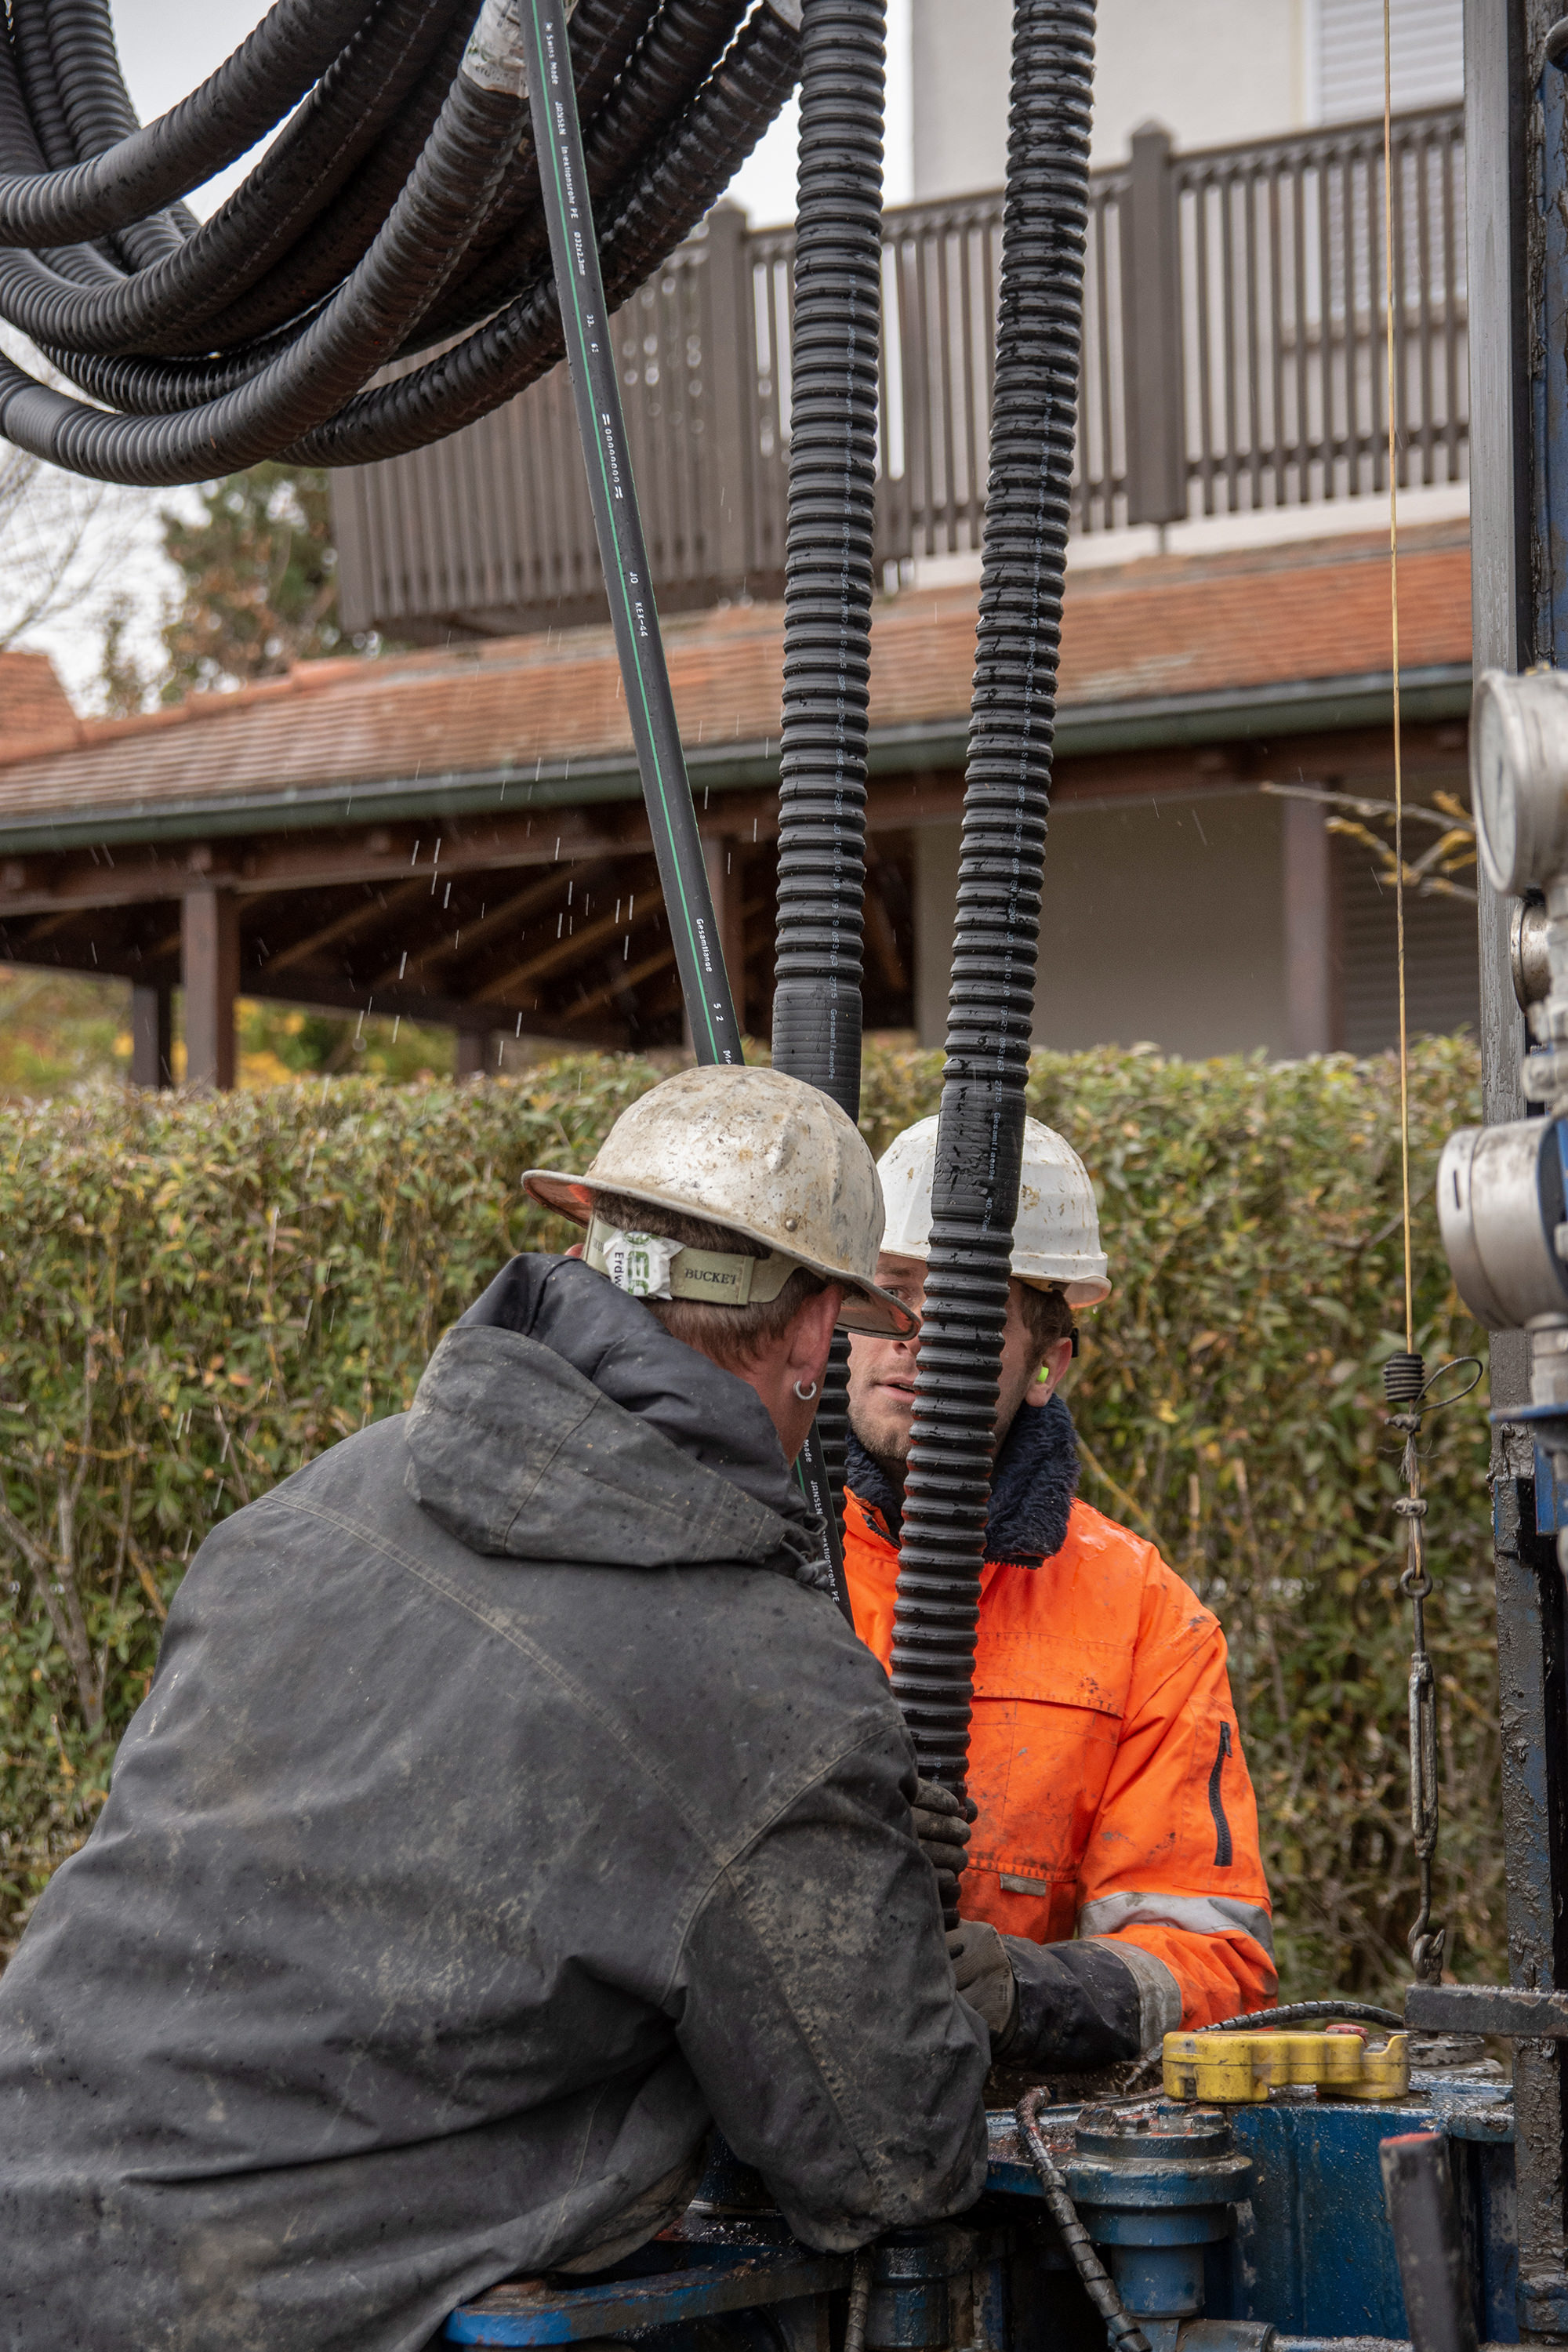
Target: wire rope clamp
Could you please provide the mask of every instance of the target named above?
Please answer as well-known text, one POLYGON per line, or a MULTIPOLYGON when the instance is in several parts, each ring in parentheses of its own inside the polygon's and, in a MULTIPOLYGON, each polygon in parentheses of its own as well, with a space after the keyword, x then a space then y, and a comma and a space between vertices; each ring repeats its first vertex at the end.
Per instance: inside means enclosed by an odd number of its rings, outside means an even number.
POLYGON ((1321 2096, 1373 2102, 1402 2098, 1409 2093, 1411 2071, 1407 2033, 1394 2032, 1383 2043, 1370 2044, 1360 2030, 1351 2025, 1321 2031, 1196 2032, 1167 2033, 1162 2045, 1164 2092, 1172 2100, 1225 2105, 1262 2104, 1275 2091, 1290 2087, 1313 2089, 1321 2096))

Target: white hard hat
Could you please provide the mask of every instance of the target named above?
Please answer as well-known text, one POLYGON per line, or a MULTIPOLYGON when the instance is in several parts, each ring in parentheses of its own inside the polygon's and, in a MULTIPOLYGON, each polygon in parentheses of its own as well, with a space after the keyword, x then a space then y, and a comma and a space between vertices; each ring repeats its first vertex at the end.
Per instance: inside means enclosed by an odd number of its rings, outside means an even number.
MULTIPOLYGON (((524 1172, 523 1187, 536 1202, 587 1226, 597 1193, 607 1192, 718 1223, 765 1246, 779 1259, 852 1286, 837 1318, 848 1329, 902 1336, 915 1328, 917 1318, 873 1280, 884 1222, 882 1196, 871 1154, 855 1124, 826 1095, 803 1081, 770 1069, 721 1065, 690 1069, 659 1083, 621 1114, 583 1175, 536 1169, 524 1172)), ((710 1279, 723 1278, 708 1253, 694 1253, 710 1279)), ((757 1297, 777 1295, 758 1285, 757 1297)))
MULTIPOLYGON (((1026 1119, 1019 1198, 1011 1263, 1012 1274, 1036 1288, 1061 1288, 1069 1306, 1085 1308, 1101 1303, 1110 1293, 1106 1257, 1100 1247, 1095 1195, 1084 1164, 1064 1139, 1037 1120, 1026 1119)), ((897 1138, 877 1164, 885 1202, 884 1253, 925 1260, 930 1251, 932 1189, 939 1121, 934 1115, 911 1126, 897 1138)))

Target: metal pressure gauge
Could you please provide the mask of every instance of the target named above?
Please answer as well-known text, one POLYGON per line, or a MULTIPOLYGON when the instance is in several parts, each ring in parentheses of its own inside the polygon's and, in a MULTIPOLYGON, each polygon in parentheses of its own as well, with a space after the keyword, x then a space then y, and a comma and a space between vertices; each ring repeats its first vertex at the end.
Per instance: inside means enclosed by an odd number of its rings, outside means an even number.
POLYGON ((1442 1244, 1461 1297, 1476 1318, 1490 1329, 1521 1328, 1544 1318, 1561 1318, 1568 1308, 1568 1275, 1561 1253, 1564 1234, 1564 1164, 1568 1143, 1563 1121, 1540 1119, 1462 1130, 1450 1137, 1440 1158, 1436 1197, 1442 1244))
POLYGON ((1491 887, 1503 895, 1516 896, 1531 886, 1543 886, 1568 869, 1568 672, 1542 671, 1515 677, 1495 669, 1484 673, 1476 688, 1470 730, 1470 771, 1479 858, 1491 887))

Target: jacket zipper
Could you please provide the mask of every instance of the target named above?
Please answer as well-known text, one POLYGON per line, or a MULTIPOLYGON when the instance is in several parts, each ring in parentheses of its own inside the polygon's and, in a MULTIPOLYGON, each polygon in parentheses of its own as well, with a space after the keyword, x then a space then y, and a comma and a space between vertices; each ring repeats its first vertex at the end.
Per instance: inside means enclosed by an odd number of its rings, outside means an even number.
POLYGON ((1230 1827, 1224 1809, 1222 1794, 1222 1777, 1225 1762, 1232 1751, 1231 1728, 1228 1722, 1222 1722, 1219 1727, 1218 1748, 1208 1782, 1208 1801, 1216 1830, 1215 1868, 1230 1868, 1233 1861, 1233 1845, 1230 1827))

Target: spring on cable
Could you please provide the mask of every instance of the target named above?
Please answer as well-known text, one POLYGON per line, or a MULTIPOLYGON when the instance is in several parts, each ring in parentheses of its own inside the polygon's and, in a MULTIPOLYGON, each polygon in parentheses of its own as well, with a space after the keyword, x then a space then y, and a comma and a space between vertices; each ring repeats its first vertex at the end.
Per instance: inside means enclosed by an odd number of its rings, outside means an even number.
MULTIPOLYGON (((0 20, 0 312, 100 405, 89 405, 0 357, 0 434, 34 456, 102 479, 157 485, 207 479, 271 457, 325 466, 366 463, 423 446, 479 418, 533 382, 561 357, 563 343, 512 13, 501 0, 279 0, 226 62, 157 123, 138 126, 116 58, 108 0, 15 0, 0 20), (180 201, 283 122, 264 155, 205 224, 180 201), (366 388, 385 362, 415 359, 457 339, 402 377, 366 388)), ((697 224, 782 106, 799 73, 797 0, 583 1, 572 44, 610 299, 622 300, 697 224)))
POLYGON ((1092 0, 1016 0, 999 317, 976 665, 963 826, 956 932, 911 1458, 907 1482, 892 1654, 892 1685, 911 1729, 921 1772, 962 1790, 966 1767, 974 1640, 1026 1104, 1081 336, 1094 21, 1092 0))
MULTIPOLYGON (((859 1111, 865 820, 880 327, 882 153, 886 21, 883 0, 804 0, 781 753, 777 955, 773 1021, 773 1066, 826 1091, 853 1119, 859 1111)), ((833 1503, 841 1507, 847 1427, 847 1343, 836 1338, 816 1420, 833 1503)))

